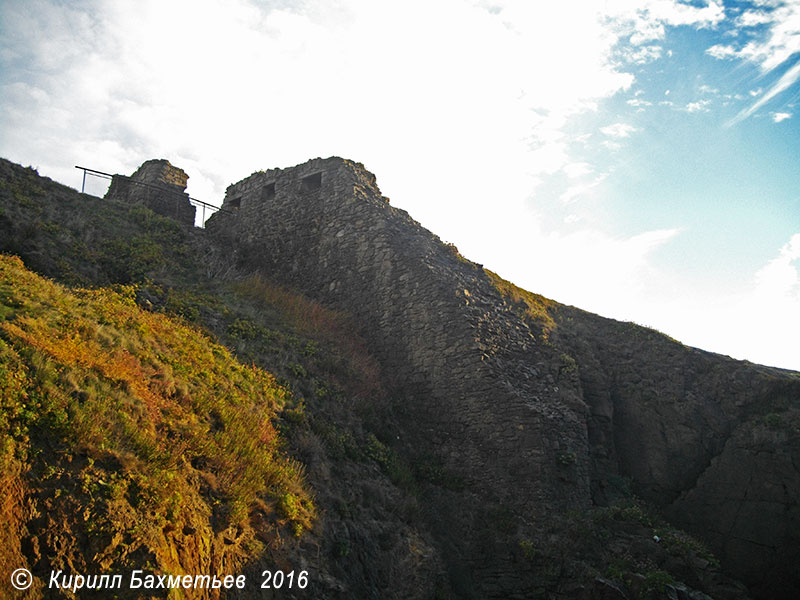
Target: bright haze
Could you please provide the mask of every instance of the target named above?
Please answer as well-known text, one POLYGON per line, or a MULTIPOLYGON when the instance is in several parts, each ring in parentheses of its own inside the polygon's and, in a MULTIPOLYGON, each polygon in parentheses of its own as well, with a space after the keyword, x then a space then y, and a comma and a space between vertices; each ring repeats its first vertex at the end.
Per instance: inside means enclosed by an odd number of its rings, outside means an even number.
MULTIPOLYGON (((800 369, 800 0, 747 2, 652 0, 545 2, 426 0, 258 1, 254 0, 102 1, 13 0, 0 2, 0 77, 3 110, 0 114, 0 154, 79 189, 82 175, 73 165, 129 175, 146 158, 166 158, 190 173, 189 194, 210 203, 221 204, 226 186, 260 169, 291 166, 314 157, 341 156, 365 163, 391 201, 474 260, 529 290, 603 315, 654 327, 689 345, 761 363, 800 369)), ((86 191, 103 195, 102 180, 91 180, 86 191)))

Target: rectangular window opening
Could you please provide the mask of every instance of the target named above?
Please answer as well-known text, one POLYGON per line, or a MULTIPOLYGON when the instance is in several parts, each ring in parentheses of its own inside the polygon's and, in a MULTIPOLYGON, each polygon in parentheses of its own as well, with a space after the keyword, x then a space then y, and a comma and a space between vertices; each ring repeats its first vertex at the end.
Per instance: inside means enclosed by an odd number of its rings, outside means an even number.
POLYGON ((262 190, 262 200, 267 201, 272 200, 275 196, 275 182, 266 185, 262 190))
POLYGON ((308 192, 319 189, 321 187, 322 177, 322 173, 320 172, 304 177, 301 181, 301 192, 308 192))
POLYGON ((233 198, 230 202, 230 208, 235 211, 240 209, 241 203, 241 197, 236 197, 238 198, 233 198))

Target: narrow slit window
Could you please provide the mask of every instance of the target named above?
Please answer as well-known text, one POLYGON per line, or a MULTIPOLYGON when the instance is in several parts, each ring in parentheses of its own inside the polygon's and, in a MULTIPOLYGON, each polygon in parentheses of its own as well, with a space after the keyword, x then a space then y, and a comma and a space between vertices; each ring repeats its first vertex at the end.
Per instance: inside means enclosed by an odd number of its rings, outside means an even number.
POLYGON ((268 184, 262 189, 262 200, 267 201, 272 200, 275 196, 275 182, 268 184))
POLYGON ((304 177, 301 181, 301 192, 308 192, 319 189, 321 187, 322 177, 322 173, 320 172, 304 177))

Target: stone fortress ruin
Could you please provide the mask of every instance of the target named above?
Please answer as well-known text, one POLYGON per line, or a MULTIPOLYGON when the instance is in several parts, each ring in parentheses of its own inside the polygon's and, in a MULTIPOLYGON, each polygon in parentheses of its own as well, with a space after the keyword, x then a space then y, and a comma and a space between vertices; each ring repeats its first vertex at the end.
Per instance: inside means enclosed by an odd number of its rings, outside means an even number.
MULTIPOLYGON (((606 503, 614 492, 609 482, 629 480, 636 494, 657 506, 677 524, 706 538, 732 571, 752 586, 762 585, 764 578, 791 579, 794 560, 800 560, 800 515, 796 509, 800 478, 792 462, 791 442, 764 429, 752 416, 782 397, 797 396, 798 388, 753 364, 744 378, 740 362, 686 347, 643 329, 633 337, 615 322, 551 302, 553 319, 531 317, 523 301, 500 290, 489 272, 461 256, 382 195, 374 175, 357 162, 335 157, 317 158, 291 168, 259 171, 227 188, 222 208, 206 222, 206 235, 227 249, 236 264, 352 315, 391 385, 395 413, 401 421, 397 444, 412 461, 433 459, 460 485, 437 488, 427 496, 430 530, 446 542, 449 559, 472 578, 481 597, 499 597, 532 584, 505 548, 487 553, 478 534, 487 504, 502 505, 520 521, 535 524, 552 512, 606 503)), ((165 161, 146 161, 131 179, 153 185, 140 188, 115 180, 107 196, 146 205, 187 225, 195 223, 185 192, 186 174, 165 161)))
POLYGON ((189 176, 181 169, 172 165, 167 159, 153 159, 145 162, 129 177, 121 175, 114 175, 105 198, 125 201, 132 204, 138 204, 146 206, 158 214, 172 218, 187 225, 194 225, 196 208, 190 203, 189 194, 185 192, 189 176))

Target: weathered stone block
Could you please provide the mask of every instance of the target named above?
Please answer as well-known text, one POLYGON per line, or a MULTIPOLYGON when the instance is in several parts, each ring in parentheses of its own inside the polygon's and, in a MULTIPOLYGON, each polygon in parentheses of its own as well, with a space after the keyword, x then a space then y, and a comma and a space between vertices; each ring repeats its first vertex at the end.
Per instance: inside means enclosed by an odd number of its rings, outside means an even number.
POLYGON ((115 174, 105 198, 143 205, 161 215, 173 218, 187 225, 194 225, 196 209, 189 200, 189 195, 185 192, 188 176, 183 170, 170 164, 167 159, 153 159, 145 162, 129 177, 115 174))

